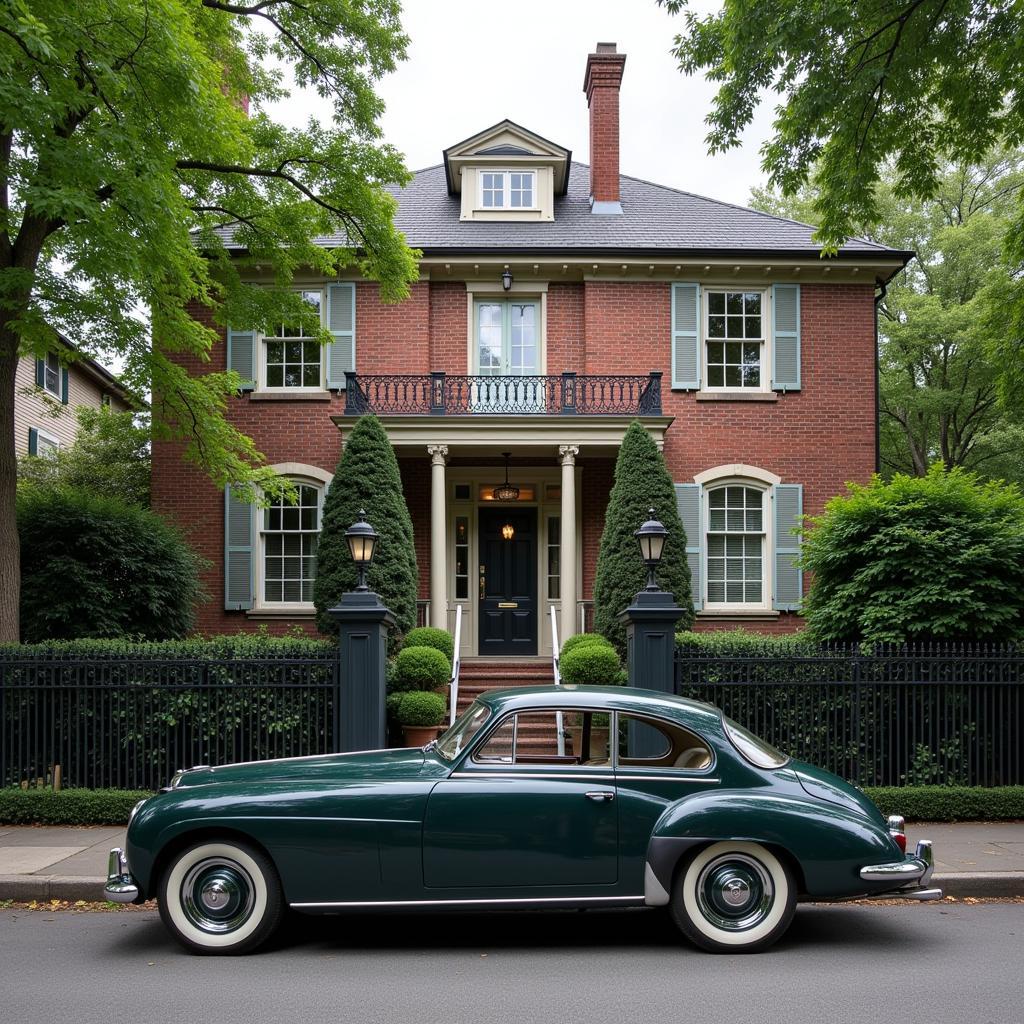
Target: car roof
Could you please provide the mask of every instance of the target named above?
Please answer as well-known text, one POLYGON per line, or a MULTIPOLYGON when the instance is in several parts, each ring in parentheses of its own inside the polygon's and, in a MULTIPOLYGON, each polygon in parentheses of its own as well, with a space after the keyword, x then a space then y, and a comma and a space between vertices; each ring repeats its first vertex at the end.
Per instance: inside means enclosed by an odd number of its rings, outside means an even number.
POLYGON ((655 690, 630 687, 590 685, 550 685, 546 686, 520 686, 481 693, 476 700, 497 712, 534 708, 583 707, 663 715, 675 717, 718 719, 722 713, 713 705, 655 690))

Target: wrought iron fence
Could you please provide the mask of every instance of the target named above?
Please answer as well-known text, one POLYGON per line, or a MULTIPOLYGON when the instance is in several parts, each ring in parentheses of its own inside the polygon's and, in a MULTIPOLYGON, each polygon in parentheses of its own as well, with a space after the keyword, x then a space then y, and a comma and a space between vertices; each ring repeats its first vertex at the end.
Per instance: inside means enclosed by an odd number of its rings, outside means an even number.
POLYGON ((118 657, 0 657, 0 786, 20 785, 51 777, 55 764, 60 766, 64 786, 154 789, 166 784, 175 770, 197 764, 217 764, 333 751, 338 734, 337 657, 328 651, 322 656, 224 659, 118 657))
POLYGON ((660 415, 662 411, 661 396, 661 373, 654 371, 644 376, 612 375, 579 375, 570 372, 557 375, 450 375, 442 372, 420 375, 395 374, 373 375, 346 374, 346 414, 439 415, 660 415))
POLYGON ((1024 649, 1007 646, 926 645, 921 647, 840 645, 784 655, 768 651, 725 655, 679 646, 675 659, 676 693, 713 703, 724 713, 793 756, 817 764, 861 785, 947 784, 992 786, 1024 783, 1024 649))

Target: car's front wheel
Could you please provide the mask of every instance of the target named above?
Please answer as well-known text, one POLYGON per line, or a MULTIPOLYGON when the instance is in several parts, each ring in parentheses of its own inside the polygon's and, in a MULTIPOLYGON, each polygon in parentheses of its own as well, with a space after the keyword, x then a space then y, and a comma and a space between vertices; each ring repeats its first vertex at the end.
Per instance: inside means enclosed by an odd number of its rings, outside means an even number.
POLYGON ((178 853, 163 873, 158 892, 160 914, 167 928, 187 949, 204 954, 235 954, 251 951, 267 939, 280 921, 283 905, 280 882, 273 864, 263 853, 249 846, 226 839, 198 843, 178 853))
POLYGON ((778 940, 790 925, 795 910, 796 890, 791 872, 785 863, 760 844, 728 841, 713 844, 698 851, 678 873, 674 883, 670 908, 676 924, 691 941, 705 950, 716 952, 755 952, 766 948, 778 940))

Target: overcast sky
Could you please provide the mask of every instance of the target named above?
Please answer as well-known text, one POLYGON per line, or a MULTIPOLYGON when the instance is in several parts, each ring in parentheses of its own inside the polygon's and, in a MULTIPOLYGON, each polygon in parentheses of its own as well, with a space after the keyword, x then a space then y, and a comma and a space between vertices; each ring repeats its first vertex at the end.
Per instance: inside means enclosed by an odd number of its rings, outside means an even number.
MULTIPOLYGON (((405 154, 408 167, 413 170, 441 163, 443 149, 506 117, 571 150, 575 158, 589 163, 588 114, 582 86, 586 57, 598 41, 615 42, 627 58, 621 94, 621 172, 745 206, 752 186, 763 183, 758 151, 771 126, 771 105, 763 104, 740 149, 713 158, 706 153, 704 120, 715 90, 701 78, 682 76, 668 51, 682 19, 670 17, 654 0, 515 0, 509 4, 471 0, 405 0, 404 27, 411 40, 408 60, 379 86, 388 108, 382 123, 386 139, 405 154)), ((277 116, 302 123, 311 106, 293 101, 274 110, 277 116)), ((702 12, 719 9, 719 0, 691 0, 692 9, 702 12)))

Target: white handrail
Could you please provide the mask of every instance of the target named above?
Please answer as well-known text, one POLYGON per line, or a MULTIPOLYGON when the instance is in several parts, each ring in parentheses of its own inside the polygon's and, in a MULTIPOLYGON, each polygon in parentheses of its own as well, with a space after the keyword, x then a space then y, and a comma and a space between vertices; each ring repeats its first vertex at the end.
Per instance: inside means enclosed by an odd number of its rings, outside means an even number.
POLYGON ((460 668, 461 629, 462 619, 462 604, 456 604, 454 643, 452 666, 452 674, 450 684, 450 725, 455 723, 458 697, 459 676, 460 668))
MULTIPOLYGON (((559 665, 560 647, 558 637, 556 609, 554 605, 550 605, 551 630, 552 640, 552 656, 554 679, 554 686, 561 686, 561 681, 559 665)), ((556 711, 557 755, 561 757, 565 754, 563 715, 561 711, 556 711)))

